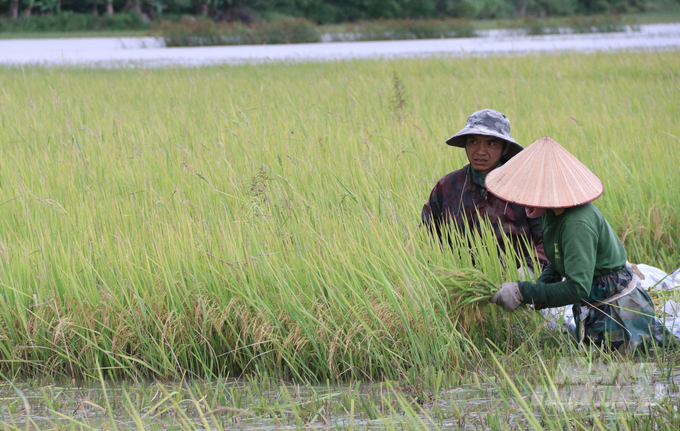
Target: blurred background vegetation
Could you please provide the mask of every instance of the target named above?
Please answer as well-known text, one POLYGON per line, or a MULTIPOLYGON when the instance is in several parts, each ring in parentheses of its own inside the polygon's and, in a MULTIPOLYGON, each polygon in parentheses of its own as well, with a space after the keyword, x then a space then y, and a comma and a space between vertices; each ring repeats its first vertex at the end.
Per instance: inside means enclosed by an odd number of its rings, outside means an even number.
POLYGON ((313 24, 324 25, 371 20, 414 19, 519 19, 562 17, 581 15, 676 11, 680 10, 680 0, 398 0, 0 0, 0 32, 44 32, 110 30, 137 30, 149 28, 151 22, 169 21, 175 23, 188 16, 196 20, 209 20, 222 23, 237 23, 245 25, 275 21, 306 20, 313 24))

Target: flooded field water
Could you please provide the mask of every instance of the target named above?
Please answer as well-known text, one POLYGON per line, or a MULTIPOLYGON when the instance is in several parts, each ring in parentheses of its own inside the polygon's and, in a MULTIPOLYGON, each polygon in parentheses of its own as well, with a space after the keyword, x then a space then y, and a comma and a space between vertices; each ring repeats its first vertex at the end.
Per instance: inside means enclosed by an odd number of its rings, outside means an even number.
POLYGON ((526 36, 522 32, 498 30, 480 32, 480 37, 472 38, 395 41, 361 42, 342 42, 309 44, 165 48, 162 40, 158 38, 102 38, 70 39, 0 40, 0 64, 83 65, 109 67, 129 66, 134 67, 189 66, 279 61, 327 61, 353 59, 418 57, 427 56, 455 56, 524 55, 528 53, 546 53, 564 51, 586 52, 620 50, 664 50, 680 48, 680 24, 656 24, 642 26, 625 32, 593 34, 566 34, 535 36, 526 36))
POLYGON ((535 421, 545 424, 551 421, 590 415, 595 411, 605 420, 619 420, 624 413, 629 418, 639 415, 647 416, 662 405, 676 412, 678 404, 678 370, 659 370, 652 364, 589 365, 563 362, 550 378, 541 376, 542 383, 528 383, 525 376, 512 376, 510 381, 481 372, 472 376, 469 383, 455 388, 406 386, 391 382, 349 384, 345 386, 323 385, 304 385, 266 380, 233 380, 129 383, 104 381, 84 384, 75 382, 42 384, 38 382, 4 383, 0 395, 0 418, 4 429, 188 429, 288 429, 311 428, 342 429, 348 428, 377 429, 410 427, 436 429, 467 429, 516 427, 523 428, 535 421))

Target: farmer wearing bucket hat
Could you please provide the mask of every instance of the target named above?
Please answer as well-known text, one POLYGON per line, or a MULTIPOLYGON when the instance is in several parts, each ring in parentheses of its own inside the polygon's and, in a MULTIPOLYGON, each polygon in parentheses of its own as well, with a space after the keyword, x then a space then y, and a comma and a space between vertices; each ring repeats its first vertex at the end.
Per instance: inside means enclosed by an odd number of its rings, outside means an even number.
POLYGON ((577 327, 577 339, 587 345, 606 346, 622 353, 669 343, 674 339, 654 316, 654 306, 648 294, 638 283, 639 279, 626 267, 626 252, 621 242, 603 215, 591 202, 603 194, 602 181, 576 158, 549 137, 543 137, 506 164, 488 175, 486 182, 489 192, 502 199, 526 206, 526 215, 542 222, 546 255, 550 262, 536 282, 504 283, 490 301, 512 312, 522 303, 543 307, 558 307, 572 304, 577 327))
POLYGON ((499 199, 487 192, 485 181, 487 174, 503 164, 524 149, 510 135, 510 123, 505 115, 495 110, 484 109, 471 114, 464 128, 445 142, 449 145, 465 149, 469 164, 462 168, 446 175, 439 180, 431 192, 428 202, 423 207, 421 217, 423 223, 436 233, 441 243, 445 239, 451 244, 451 234, 466 232, 468 228, 475 230, 480 228, 480 218, 489 220, 499 245, 504 246, 503 236, 509 239, 518 256, 522 256, 530 268, 527 272, 531 273, 534 251, 537 253, 541 266, 548 263, 543 249, 542 232, 539 221, 527 217, 523 206, 499 199))

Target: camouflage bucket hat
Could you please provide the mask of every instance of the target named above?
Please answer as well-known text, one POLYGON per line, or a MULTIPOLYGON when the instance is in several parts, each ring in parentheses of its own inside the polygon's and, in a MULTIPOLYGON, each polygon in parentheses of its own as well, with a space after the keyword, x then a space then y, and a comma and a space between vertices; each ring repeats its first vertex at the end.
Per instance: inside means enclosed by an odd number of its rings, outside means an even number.
POLYGON ((472 114, 468 119, 464 128, 446 141, 448 145, 465 148, 467 134, 468 135, 476 134, 497 137, 508 141, 511 145, 505 158, 509 159, 523 150, 523 147, 516 142, 510 134, 510 125, 509 121, 505 115, 497 111, 489 109, 483 109, 472 114))

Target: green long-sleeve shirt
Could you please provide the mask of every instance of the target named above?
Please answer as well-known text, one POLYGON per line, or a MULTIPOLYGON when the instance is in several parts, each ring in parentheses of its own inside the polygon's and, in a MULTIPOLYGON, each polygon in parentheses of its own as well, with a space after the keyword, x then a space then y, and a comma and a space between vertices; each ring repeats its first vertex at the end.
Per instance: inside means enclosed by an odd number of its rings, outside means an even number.
POLYGON ((523 302, 550 307, 556 307, 578 303, 584 300, 595 301, 604 299, 604 292, 591 292, 591 286, 595 277, 606 275, 623 267, 626 262, 626 251, 614 231, 599 210, 591 202, 580 206, 565 209, 560 215, 556 215, 553 210, 549 210, 540 218, 543 229, 543 239, 546 255, 550 263, 542 273, 536 283, 526 282, 519 282, 519 287, 523 297, 523 302))

